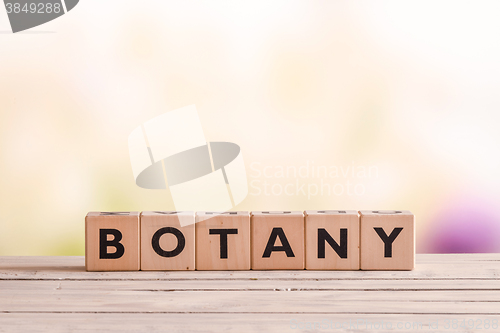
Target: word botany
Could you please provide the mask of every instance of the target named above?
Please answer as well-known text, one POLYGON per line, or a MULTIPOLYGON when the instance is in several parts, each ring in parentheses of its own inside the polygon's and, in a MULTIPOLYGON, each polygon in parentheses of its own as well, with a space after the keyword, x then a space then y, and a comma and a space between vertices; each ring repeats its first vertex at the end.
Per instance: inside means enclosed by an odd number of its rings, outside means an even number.
POLYGON ((169 212, 165 211, 131 212, 89 212, 86 217, 86 270, 91 271, 177 270, 350 270, 410 270, 414 269, 415 247, 415 217, 410 211, 382 211, 327 210, 299 212, 291 211, 274 212, 270 211, 252 212, 169 212))

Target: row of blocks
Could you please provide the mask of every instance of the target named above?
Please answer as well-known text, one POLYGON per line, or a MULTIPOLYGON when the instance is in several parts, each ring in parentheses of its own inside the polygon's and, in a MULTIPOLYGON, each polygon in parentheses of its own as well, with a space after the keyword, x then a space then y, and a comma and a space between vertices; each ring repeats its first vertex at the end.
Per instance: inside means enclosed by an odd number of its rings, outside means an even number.
POLYGON ((90 212, 86 217, 86 251, 85 262, 87 271, 188 270, 295 270, 303 269, 320 270, 408 270, 414 269, 415 245, 415 217, 410 211, 345 211, 332 210, 328 211, 282 212, 167 212, 163 211, 131 212, 90 212), (179 224, 181 218, 188 223, 179 224))

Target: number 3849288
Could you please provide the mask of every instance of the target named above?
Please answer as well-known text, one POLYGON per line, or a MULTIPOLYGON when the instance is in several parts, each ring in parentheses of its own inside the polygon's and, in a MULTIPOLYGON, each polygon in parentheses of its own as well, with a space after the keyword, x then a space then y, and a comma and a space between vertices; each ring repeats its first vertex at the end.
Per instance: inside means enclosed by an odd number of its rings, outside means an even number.
POLYGON ((14 13, 16 14, 21 13, 42 14, 61 13, 62 7, 60 3, 52 3, 26 3, 22 4, 18 3, 5 3, 8 14, 14 13))

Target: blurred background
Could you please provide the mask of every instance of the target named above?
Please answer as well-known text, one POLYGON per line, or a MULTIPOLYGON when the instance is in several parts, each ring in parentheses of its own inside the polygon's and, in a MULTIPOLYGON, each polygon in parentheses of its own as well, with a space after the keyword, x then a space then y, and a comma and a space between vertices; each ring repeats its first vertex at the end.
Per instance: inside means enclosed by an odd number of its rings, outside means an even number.
POLYGON ((53 21, 19 34, 12 34, 5 9, 0 7, 0 248, 0 255, 84 255, 84 218, 88 211, 174 210, 169 190, 146 190, 135 185, 128 152, 128 135, 133 129, 153 117, 186 105, 196 104, 207 141, 233 141, 241 147, 248 175, 249 195, 235 210, 378 209, 410 209, 417 217, 417 253, 500 252, 500 130, 500 38, 499 1, 254 1, 82 0, 71 12, 53 21))

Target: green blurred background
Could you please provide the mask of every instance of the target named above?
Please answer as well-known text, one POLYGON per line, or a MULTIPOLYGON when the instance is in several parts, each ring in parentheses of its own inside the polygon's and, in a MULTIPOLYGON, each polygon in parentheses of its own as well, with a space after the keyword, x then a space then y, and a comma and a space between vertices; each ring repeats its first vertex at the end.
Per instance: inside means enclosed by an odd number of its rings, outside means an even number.
POLYGON ((235 210, 376 209, 409 209, 417 216, 417 252, 496 252, 500 250, 499 173, 500 77, 500 2, 496 1, 248 1, 82 0, 71 12, 49 23, 18 34, 12 34, 4 7, 0 9, 0 234, 0 255, 84 255, 84 217, 88 211, 174 210, 169 190, 145 190, 135 185, 127 147, 128 134, 146 120, 180 107, 196 103, 207 141, 230 141, 240 144, 247 169, 250 194, 235 210), (303 170, 301 175, 286 174, 286 170, 303 170), (316 173, 323 168, 329 170, 327 177, 316 173), (327 194, 325 182, 334 190, 327 194))

